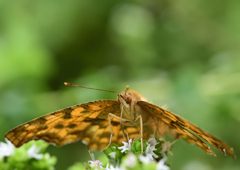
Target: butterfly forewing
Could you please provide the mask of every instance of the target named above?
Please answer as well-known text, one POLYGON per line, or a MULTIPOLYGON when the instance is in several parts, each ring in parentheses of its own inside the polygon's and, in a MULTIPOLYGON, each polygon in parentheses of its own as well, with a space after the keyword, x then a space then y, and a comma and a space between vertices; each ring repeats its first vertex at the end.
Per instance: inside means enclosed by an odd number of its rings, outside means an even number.
POLYGON ((204 139, 205 140, 221 151, 225 154, 226 150, 231 156, 235 158, 235 156, 231 147, 230 147, 225 143, 201 129, 184 119, 162 108, 144 101, 138 101, 137 104, 141 106, 144 110, 162 121, 164 121, 167 125, 173 129, 183 138, 187 141, 191 143, 194 143, 201 148, 207 153, 215 155, 209 148, 206 143, 202 140, 200 138, 204 139))
MULTIPOLYGON (((90 137, 96 134, 94 130, 108 127, 108 114, 111 113, 118 115, 120 114, 120 110, 118 101, 113 100, 101 100, 73 106, 68 108, 53 112, 30 121, 17 127, 8 132, 5 137, 12 142, 15 146, 19 147, 25 143, 31 140, 35 140, 42 139, 48 142, 53 143, 59 146, 63 145, 67 143, 76 141, 81 138, 85 139, 87 143, 94 143, 90 140, 95 140, 90 137)), ((107 130, 101 133, 100 129, 97 135, 108 136, 109 139, 110 132, 107 130)), ((93 142, 98 142, 97 140, 93 142)))

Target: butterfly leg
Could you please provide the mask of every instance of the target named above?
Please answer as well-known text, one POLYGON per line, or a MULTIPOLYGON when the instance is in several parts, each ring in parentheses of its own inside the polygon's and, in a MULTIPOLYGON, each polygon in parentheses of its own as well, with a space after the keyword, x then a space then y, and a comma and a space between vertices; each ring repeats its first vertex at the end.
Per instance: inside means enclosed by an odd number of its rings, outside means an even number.
POLYGON ((141 154, 143 154, 143 128, 142 115, 140 115, 133 121, 137 121, 139 118, 140 122, 140 132, 141 136, 140 134, 141 138, 141 154))
POLYGON ((120 120, 120 124, 123 135, 124 141, 126 141, 126 140, 123 127, 122 120, 123 111, 123 107, 122 105, 121 111, 120 120))
MULTIPOLYGON (((111 135, 110 133, 110 138, 109 143, 105 149, 109 147, 111 144, 113 133, 112 127, 111 124, 111 117, 115 118, 124 122, 130 122, 130 120, 119 117, 111 113, 109 113, 108 115, 108 119, 111 135)), ((124 132, 123 135, 123 136, 125 140, 124 132)))

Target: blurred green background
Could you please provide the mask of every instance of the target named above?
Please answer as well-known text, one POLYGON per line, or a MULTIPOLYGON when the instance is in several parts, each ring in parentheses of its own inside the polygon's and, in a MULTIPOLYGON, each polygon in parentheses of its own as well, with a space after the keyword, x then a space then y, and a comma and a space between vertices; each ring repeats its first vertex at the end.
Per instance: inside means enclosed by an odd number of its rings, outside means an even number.
MULTIPOLYGON (((126 85, 130 85, 130 89, 136 90, 153 103, 160 106, 167 104, 169 110, 185 118, 218 137, 233 147, 238 158, 240 154, 240 137, 239 133, 240 125, 240 16, 240 4, 238 0, 227 1, 189 0, 176 1, 172 0, 125 1, 95 0, 22 0, 14 1, 0 0, 0 7, 0 140, 4 142, 4 134, 14 127, 37 117, 56 110, 80 103, 102 99, 116 99, 116 94, 64 86, 64 81, 84 86, 116 91, 124 91, 126 85)), ((221 152, 211 146, 217 157, 207 155, 196 146, 188 144, 183 139, 174 144, 173 155, 168 160, 174 170, 210 170, 217 169, 221 170, 238 169, 240 165, 240 160, 234 160, 229 156, 225 157, 221 152)), ((49 146, 49 154, 58 156, 57 170, 64 170, 75 162, 91 160, 86 148, 88 147, 79 142, 60 147, 49 146)))

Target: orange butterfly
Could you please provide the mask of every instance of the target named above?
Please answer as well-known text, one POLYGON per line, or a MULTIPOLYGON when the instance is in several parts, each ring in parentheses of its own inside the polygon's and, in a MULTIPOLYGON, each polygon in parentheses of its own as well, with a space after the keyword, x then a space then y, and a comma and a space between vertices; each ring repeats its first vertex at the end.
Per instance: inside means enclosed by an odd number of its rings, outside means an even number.
MULTIPOLYGON (((182 118, 162 108, 147 102, 143 98, 139 93, 132 91, 127 91, 128 87, 125 92, 119 93, 117 100, 101 100, 80 104, 47 114, 23 124, 13 129, 4 136, 17 147, 18 147, 31 140, 37 140, 42 139, 50 143, 53 143, 59 146, 69 143, 77 141, 80 139, 87 144, 89 149, 94 149, 99 150, 109 146, 111 142, 120 143, 124 140, 126 140, 125 131, 129 136, 131 138, 140 137, 142 142, 143 138, 148 138, 154 134, 160 136, 167 134, 174 138, 178 138, 181 137, 190 143, 194 143, 195 144, 209 154, 216 155, 205 142, 206 141, 224 153, 228 152, 234 159, 235 156, 232 148, 217 138, 182 118)), ((73 86, 77 86, 66 83, 64 85, 73 86)))

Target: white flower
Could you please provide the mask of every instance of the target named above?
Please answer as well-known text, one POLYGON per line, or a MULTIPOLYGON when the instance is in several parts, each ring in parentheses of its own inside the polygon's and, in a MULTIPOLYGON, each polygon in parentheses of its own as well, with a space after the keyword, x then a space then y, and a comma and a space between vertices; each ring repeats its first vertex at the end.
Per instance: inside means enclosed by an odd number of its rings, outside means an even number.
POLYGON ((154 161, 152 160, 154 159, 152 159, 148 156, 139 155, 139 160, 143 163, 148 164, 154 161))
POLYGON ((0 159, 4 158, 3 157, 12 155, 14 152, 14 146, 9 140, 5 138, 6 144, 2 142, 0 142, 0 159))
POLYGON ((169 168, 166 164, 165 166, 165 160, 163 159, 161 159, 158 163, 156 167, 156 170, 169 170, 169 168))
POLYGON ((129 151, 131 151, 132 140, 131 138, 128 142, 128 143, 123 141, 122 143, 125 145, 117 148, 119 149, 122 149, 121 153, 122 151, 122 153, 128 150, 129 151))
POLYGON ((147 144, 151 144, 149 145, 154 146, 158 144, 155 138, 150 138, 147 143, 147 144))
POLYGON ((172 155, 172 153, 170 149, 171 149, 171 146, 174 142, 175 144, 175 141, 171 143, 168 141, 169 142, 164 142, 162 145, 162 150, 160 152, 163 157, 166 157, 165 151, 166 153, 166 151, 172 155))
POLYGON ((158 155, 157 155, 152 151, 158 150, 154 147, 158 144, 155 138, 150 138, 147 143, 147 147, 145 151, 145 153, 149 158, 153 160, 153 159, 158 157, 158 155))
POLYGON ((28 157, 29 159, 32 158, 38 159, 38 160, 43 158, 43 154, 38 154, 38 153, 41 148, 39 146, 37 149, 36 145, 34 145, 30 147, 27 152, 28 153, 28 157))
POLYGON ((116 152, 112 152, 108 154, 111 158, 115 159, 116 152))
POLYGON ((128 167, 134 167, 135 166, 137 162, 137 158, 136 157, 133 153, 129 153, 127 156, 127 157, 123 163, 121 164, 128 167))
POLYGON ((101 160, 96 160, 94 161, 88 161, 88 162, 91 168, 92 167, 99 168, 103 168, 102 164, 103 163, 99 161, 101 160))

